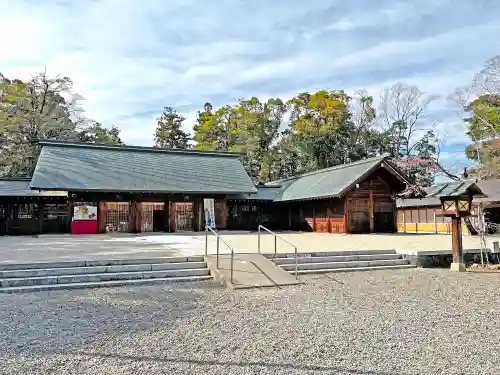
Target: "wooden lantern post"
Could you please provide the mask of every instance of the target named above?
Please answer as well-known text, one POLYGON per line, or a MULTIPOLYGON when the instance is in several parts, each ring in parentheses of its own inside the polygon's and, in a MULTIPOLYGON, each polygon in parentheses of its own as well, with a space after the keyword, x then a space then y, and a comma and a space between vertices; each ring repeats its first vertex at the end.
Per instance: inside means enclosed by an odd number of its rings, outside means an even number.
POLYGON ((470 216, 471 210, 471 205, 473 196, 484 196, 475 183, 471 183, 467 184, 463 182, 455 189, 445 195, 439 197, 441 202, 442 210, 444 216, 451 217, 452 225, 452 245, 453 261, 451 265, 451 270, 459 272, 461 271, 465 271, 465 264, 463 258, 462 229, 462 217, 470 216))

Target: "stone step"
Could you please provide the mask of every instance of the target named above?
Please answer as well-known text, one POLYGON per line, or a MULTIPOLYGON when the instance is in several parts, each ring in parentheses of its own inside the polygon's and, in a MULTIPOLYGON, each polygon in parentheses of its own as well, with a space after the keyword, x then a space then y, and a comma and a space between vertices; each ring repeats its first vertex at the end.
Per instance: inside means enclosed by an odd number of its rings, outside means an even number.
POLYGON ((181 277, 206 276, 210 273, 208 268, 199 268, 197 269, 179 269, 169 270, 147 271, 125 272, 106 273, 86 274, 82 274, 58 276, 48 276, 34 277, 14 278, 0 279, 0 287, 4 288, 11 287, 16 287, 34 285, 68 284, 81 283, 95 283, 112 281, 125 280, 148 279, 159 279, 181 277))
MULTIPOLYGON (((370 267, 381 266, 404 265, 408 265, 408 261, 405 259, 393 259, 389 260, 383 260, 361 261, 336 262, 316 263, 302 263, 298 264, 298 270, 312 270, 327 269, 350 268, 355 268, 370 267)), ((283 264, 279 266, 288 271, 292 271, 295 270, 295 264, 283 264)))
MULTIPOLYGON (((302 251, 298 253, 299 257, 324 257, 339 256, 362 255, 366 255, 389 254, 396 254, 396 251, 393 249, 385 250, 358 250, 336 251, 330 251, 312 252, 302 251)), ((278 258, 283 258, 294 257, 294 252, 289 252, 287 253, 277 253, 276 256, 278 258)), ((265 257, 270 258, 274 258, 275 254, 271 252, 269 253, 262 253, 265 257)))
MULTIPOLYGON (((362 255, 354 255, 332 256, 315 256, 307 257, 301 256, 297 257, 297 261, 299 264, 308 263, 321 263, 338 262, 361 261, 384 260, 401 259, 401 254, 364 254, 362 255)), ((286 264, 295 264, 295 257, 284 258, 280 257, 274 260, 275 263, 279 265, 286 264)))
POLYGON ((38 269, 69 268, 72 267, 92 267, 103 266, 126 265, 151 264, 168 263, 200 262, 204 262, 204 256, 190 256, 188 257, 161 257, 137 259, 114 259, 71 261, 49 262, 25 263, 0 263, 0 271, 15 270, 38 269))
MULTIPOLYGON (((346 272, 368 271, 379 270, 386 270, 403 269, 416 268, 416 265, 406 264, 401 264, 399 265, 373 266, 367 267, 362 267, 340 268, 335 268, 313 269, 303 269, 298 271, 297 273, 302 275, 309 274, 333 273, 346 272)), ((295 273, 294 270, 289 270, 288 272, 293 275, 295 273)))
POLYGON ((210 275, 204 275, 200 276, 186 276, 162 278, 143 279, 119 280, 97 282, 75 283, 52 284, 42 285, 34 285, 0 288, 0 293, 21 293, 25 292, 48 291, 54 290, 77 289, 98 288, 124 286, 133 286, 157 284, 162 284, 178 282, 193 282, 214 280, 210 275))
POLYGON ((206 262, 202 261, 198 262, 189 261, 191 262, 174 263, 166 262, 167 263, 135 264, 131 264, 107 266, 70 267, 58 268, 37 268, 13 270, 4 271, 0 271, 0 279, 53 276, 77 275, 88 274, 115 273, 128 272, 158 271, 163 270, 186 269, 191 269, 206 268, 206 262))

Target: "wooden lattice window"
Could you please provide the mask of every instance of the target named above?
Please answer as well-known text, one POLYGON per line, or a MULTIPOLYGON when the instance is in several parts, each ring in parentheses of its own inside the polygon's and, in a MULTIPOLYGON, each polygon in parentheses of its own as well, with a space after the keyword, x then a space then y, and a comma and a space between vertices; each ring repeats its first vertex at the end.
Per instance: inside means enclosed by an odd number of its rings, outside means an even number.
POLYGON ((129 202, 107 202, 106 219, 105 224, 106 232, 129 232, 129 202))
POLYGON ((45 204, 43 207, 43 214, 44 220, 49 220, 62 219, 67 217, 68 213, 68 205, 65 203, 58 203, 56 204, 45 204))
POLYGON ((38 209, 38 204, 36 203, 18 203, 20 204, 15 204, 12 206, 11 219, 15 220, 17 219, 21 220, 32 219, 35 215, 35 214, 38 209))

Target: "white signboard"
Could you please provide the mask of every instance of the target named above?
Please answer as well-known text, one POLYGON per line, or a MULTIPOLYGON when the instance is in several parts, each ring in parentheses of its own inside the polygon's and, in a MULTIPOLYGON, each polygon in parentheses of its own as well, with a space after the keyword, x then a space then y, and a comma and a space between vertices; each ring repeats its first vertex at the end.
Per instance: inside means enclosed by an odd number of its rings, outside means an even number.
POLYGON ((205 226, 214 229, 216 228, 215 217, 215 208, 214 199, 209 198, 211 199, 204 199, 204 210, 205 226))
POLYGON ((73 221, 86 220, 94 221, 97 220, 97 207, 95 206, 81 205, 77 206, 74 206, 73 211, 73 221))

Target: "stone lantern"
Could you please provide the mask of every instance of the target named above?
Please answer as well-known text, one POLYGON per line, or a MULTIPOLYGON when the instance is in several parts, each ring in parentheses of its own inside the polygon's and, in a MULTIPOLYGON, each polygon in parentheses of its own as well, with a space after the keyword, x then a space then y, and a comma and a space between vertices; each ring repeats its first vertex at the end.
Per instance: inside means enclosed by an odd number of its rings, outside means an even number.
POLYGON ((471 215, 471 207, 473 196, 486 197, 474 181, 461 181, 447 184, 445 188, 439 192, 443 216, 451 217, 452 223, 452 242, 453 262, 451 266, 451 270, 456 271, 465 271, 465 266, 463 259, 462 230, 462 225, 461 218, 471 215))

